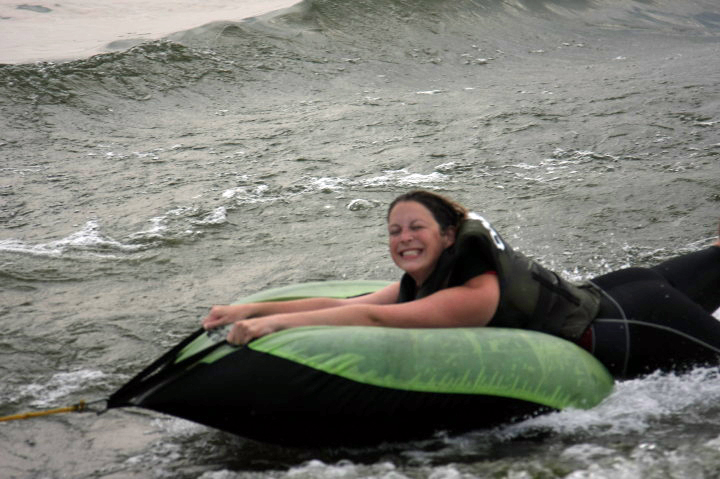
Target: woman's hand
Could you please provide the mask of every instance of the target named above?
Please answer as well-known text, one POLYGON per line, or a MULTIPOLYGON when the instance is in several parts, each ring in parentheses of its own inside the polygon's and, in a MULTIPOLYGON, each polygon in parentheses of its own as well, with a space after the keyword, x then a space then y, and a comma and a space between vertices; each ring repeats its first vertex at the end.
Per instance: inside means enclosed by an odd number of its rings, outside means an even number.
POLYGON ((228 305, 214 306, 212 307, 208 316, 203 319, 202 326, 205 330, 213 329, 223 325, 230 324, 250 317, 252 313, 250 309, 250 305, 244 304, 239 304, 235 305, 228 305))
POLYGON ((280 330, 281 315, 269 316, 236 321, 227 336, 227 341, 232 344, 237 345, 244 345, 255 339, 280 330))
POLYGON ((203 319, 202 323, 203 329, 210 330, 228 324, 233 324, 227 336, 227 341, 236 345, 242 345, 246 344, 252 340, 274 332, 280 329, 280 323, 284 315, 278 315, 258 317, 252 318, 254 311, 251 304, 237 304, 235 305, 221 305, 212 307, 208 316, 203 319))

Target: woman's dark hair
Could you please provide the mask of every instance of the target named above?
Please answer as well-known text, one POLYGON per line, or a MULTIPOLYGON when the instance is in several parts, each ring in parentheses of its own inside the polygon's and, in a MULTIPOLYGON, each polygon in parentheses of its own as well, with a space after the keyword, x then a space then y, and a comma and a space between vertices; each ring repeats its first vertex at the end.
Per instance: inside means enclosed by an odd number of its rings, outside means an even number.
POLYGON ((393 208, 400 202, 409 202, 413 201, 421 204, 429 210, 444 233, 449 227, 459 228, 465 219, 467 219, 468 211, 465 207, 441 195, 429 191, 421 190, 414 190, 401 195, 394 199, 387 211, 387 217, 388 219, 393 208))

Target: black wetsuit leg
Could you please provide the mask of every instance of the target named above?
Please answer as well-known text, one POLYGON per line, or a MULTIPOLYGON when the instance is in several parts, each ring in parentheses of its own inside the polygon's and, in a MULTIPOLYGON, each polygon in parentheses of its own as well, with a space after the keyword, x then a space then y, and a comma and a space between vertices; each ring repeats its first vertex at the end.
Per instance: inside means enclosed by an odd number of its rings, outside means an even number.
POLYGON ((720 322, 711 315, 720 303, 720 248, 712 248, 673 259, 652 268, 631 268, 603 275, 593 280, 606 294, 597 318, 592 322, 592 352, 610 371, 615 377, 634 377, 660 369, 680 371, 697 364, 718 364, 720 357, 720 322))
POLYGON ((720 307, 720 247, 714 246, 709 248, 668 260, 652 268, 666 278, 669 283, 707 311, 712 313, 720 307))

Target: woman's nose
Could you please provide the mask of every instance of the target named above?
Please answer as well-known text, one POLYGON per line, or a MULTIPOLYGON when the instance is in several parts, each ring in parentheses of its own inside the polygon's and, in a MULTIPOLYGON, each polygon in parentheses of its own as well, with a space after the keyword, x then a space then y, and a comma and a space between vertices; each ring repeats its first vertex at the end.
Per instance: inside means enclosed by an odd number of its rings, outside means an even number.
POLYGON ((400 238, 400 240, 404 242, 405 242, 409 241, 413 239, 412 231, 408 229, 401 231, 400 238))

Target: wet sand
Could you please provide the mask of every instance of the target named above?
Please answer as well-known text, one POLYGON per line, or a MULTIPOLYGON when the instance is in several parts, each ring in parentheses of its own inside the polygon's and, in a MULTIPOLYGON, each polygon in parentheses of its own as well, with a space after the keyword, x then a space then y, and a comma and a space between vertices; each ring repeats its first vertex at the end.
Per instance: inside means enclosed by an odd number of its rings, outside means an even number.
POLYGON ((220 20, 240 20, 294 5, 298 0, 243 0, 234 2, 185 0, 165 0, 149 2, 141 0, 72 0, 59 3, 53 2, 29 3, 1 0, 0 8, 0 63, 29 63, 41 61, 64 61, 88 57, 100 53, 126 48, 143 41, 160 39, 170 34, 220 20))

